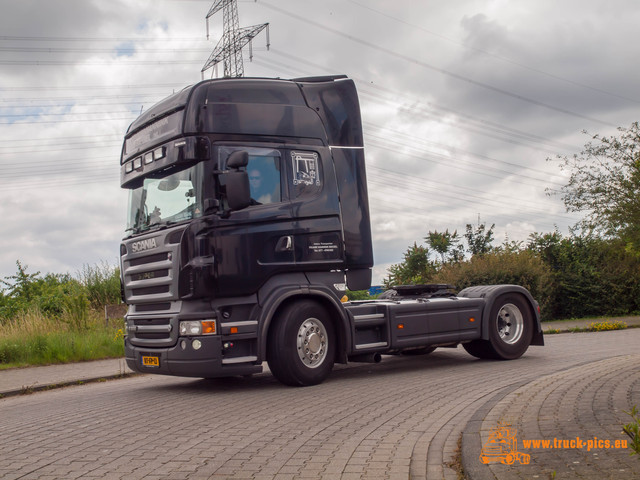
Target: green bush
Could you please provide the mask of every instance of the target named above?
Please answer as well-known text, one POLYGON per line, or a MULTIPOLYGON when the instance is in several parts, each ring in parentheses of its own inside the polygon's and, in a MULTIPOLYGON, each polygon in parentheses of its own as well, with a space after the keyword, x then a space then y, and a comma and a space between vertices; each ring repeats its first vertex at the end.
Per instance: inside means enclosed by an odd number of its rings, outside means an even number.
POLYGON ((117 304, 121 302, 120 281, 120 274, 119 269, 103 262, 101 264, 92 266, 85 264, 81 272, 78 274, 79 280, 86 290, 87 297, 90 304, 91 308, 98 309, 109 304, 117 304))
POLYGON ((599 238, 581 237, 564 238, 556 231, 552 234, 533 234, 530 239, 529 249, 536 252, 551 269, 553 278, 553 288, 547 303, 550 314, 556 318, 578 318, 591 316, 616 315, 629 314, 640 310, 640 258, 627 250, 622 240, 608 240, 599 238))
POLYGON ((115 304, 120 302, 120 285, 119 270, 104 263, 94 266, 85 265, 75 278, 68 274, 47 274, 41 277, 40 272, 27 273, 28 267, 17 260, 17 273, 0 281, 5 288, 0 294, 0 323, 17 315, 34 309, 46 316, 63 318, 71 324, 81 329, 86 326, 86 316, 89 309, 100 310, 107 304, 115 304))
POLYGON ((530 251, 519 251, 499 249, 492 252, 474 256, 468 261, 443 266, 438 273, 431 278, 431 282, 452 284, 461 290, 467 287, 477 285, 514 284, 527 288, 540 304, 542 310, 543 318, 550 318, 546 311, 547 304, 552 292, 552 274, 550 269, 539 256, 530 251))

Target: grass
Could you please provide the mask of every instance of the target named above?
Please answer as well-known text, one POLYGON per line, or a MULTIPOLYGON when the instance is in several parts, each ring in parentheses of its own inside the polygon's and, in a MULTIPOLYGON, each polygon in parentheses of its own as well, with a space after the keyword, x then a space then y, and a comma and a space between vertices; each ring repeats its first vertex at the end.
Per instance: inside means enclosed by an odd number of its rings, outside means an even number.
POLYGON ((81 328, 64 316, 56 319, 44 316, 36 312, 32 311, 18 315, 13 319, 0 324, 0 370, 25 366, 67 363, 108 358, 118 358, 124 356, 124 348, 122 338, 122 326, 114 320, 107 326, 100 312, 91 312, 81 328))

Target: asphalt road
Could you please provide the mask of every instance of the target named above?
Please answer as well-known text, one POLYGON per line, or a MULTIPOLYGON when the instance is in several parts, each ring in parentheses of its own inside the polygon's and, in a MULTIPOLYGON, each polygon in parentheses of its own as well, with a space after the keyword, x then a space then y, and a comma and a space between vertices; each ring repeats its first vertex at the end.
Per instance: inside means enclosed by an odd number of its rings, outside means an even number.
POLYGON ((546 335, 546 347, 533 347, 519 360, 508 362, 476 360, 461 349, 440 349, 426 357, 385 357, 381 365, 357 364, 336 367, 329 379, 319 386, 304 388, 284 387, 266 373, 247 378, 206 380, 145 375, 0 399, 0 479, 70 479, 74 478, 153 479, 253 478, 260 479, 314 478, 341 479, 362 478, 457 478, 447 464, 451 461, 465 425, 484 404, 506 387, 539 381, 568 369, 607 359, 637 354, 640 343, 640 328, 612 332, 546 335))

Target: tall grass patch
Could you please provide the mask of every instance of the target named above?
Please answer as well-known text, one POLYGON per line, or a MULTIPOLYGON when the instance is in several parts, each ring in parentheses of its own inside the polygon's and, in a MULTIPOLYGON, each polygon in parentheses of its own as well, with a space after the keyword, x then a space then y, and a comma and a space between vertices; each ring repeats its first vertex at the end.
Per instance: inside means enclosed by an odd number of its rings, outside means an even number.
POLYGON ((78 320, 73 318, 74 313, 57 318, 46 316, 37 311, 33 310, 19 314, 0 324, 0 370, 10 368, 31 365, 43 365, 76 362, 107 358, 116 358, 124 356, 124 348, 122 338, 122 325, 116 321, 106 325, 103 317, 97 311, 87 311, 81 329, 76 328, 78 320))

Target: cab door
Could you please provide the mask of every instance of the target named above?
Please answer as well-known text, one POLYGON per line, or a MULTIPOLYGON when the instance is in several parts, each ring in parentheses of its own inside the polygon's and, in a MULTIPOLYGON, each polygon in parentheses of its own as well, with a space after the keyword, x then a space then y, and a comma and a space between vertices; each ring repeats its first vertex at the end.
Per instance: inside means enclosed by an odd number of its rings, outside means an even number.
MULTIPOLYGON (((335 181, 330 159, 324 160, 323 153, 320 148, 307 149, 271 148, 236 146, 230 147, 219 147, 219 158, 223 161, 230 152, 239 149, 246 150, 250 156, 246 169, 249 179, 252 200, 250 206, 230 213, 227 218, 219 219, 213 231, 216 278, 216 290, 219 295, 245 295, 254 293, 271 277, 283 273, 339 269, 344 263, 341 223, 335 181)), ((328 147, 324 153, 330 155, 328 147)))

